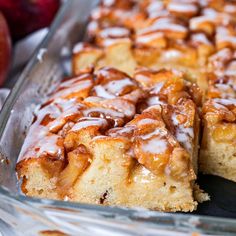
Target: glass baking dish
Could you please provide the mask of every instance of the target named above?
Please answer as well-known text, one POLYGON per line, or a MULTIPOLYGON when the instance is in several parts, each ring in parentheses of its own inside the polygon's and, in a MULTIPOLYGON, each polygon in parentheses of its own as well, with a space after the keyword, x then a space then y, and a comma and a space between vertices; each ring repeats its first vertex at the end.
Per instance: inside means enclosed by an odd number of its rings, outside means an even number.
MULTIPOLYGON (((12 90, 0 114, 0 235, 47 235, 48 232, 52 235, 172 235, 236 235, 236 215, 227 209, 220 211, 208 204, 202 206, 200 210, 193 214, 165 213, 150 211, 146 209, 133 209, 127 208, 102 206, 32 198, 27 197, 20 193, 15 173, 15 164, 28 128, 33 118, 33 112, 39 104, 43 102, 47 95, 58 84, 62 78, 70 73, 70 54, 72 46, 76 42, 83 39, 86 23, 92 8, 99 2, 95 0, 72 0, 65 3, 52 26, 49 33, 25 69, 12 90), (218 216, 228 217, 223 218, 218 216)), ((214 179, 209 183, 218 186, 222 199, 228 202, 224 195, 229 192, 222 189, 219 181, 214 179)), ((201 177, 200 182, 206 183, 206 177, 201 177)), ((228 204, 235 205, 235 200, 228 204)), ((228 189, 233 189, 229 183, 228 189)), ((235 191, 235 183, 233 186, 235 191)))

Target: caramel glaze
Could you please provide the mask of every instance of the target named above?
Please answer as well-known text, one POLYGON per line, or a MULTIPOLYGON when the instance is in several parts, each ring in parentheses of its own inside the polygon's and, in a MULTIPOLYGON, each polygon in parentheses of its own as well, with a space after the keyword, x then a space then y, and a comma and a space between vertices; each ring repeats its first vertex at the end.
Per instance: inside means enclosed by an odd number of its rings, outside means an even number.
POLYGON ((235 123, 236 121, 236 99, 234 98, 227 99, 219 98, 212 98, 214 99, 210 99, 205 102, 203 108, 203 113, 204 117, 208 122, 211 125, 227 123, 235 123))
MULTIPOLYGON (((209 59, 209 63, 210 71, 214 71, 214 73, 210 72, 207 74, 208 80, 208 90, 206 96, 206 101, 203 106, 203 116, 207 123, 212 126, 213 130, 216 124, 234 123, 234 125, 236 121, 236 75, 235 77, 236 61, 235 54, 234 50, 228 48, 224 48, 213 55, 209 59)), ((223 125, 221 128, 223 129, 223 125)))
POLYGON ((213 1, 209 0, 195 1, 187 1, 183 0, 179 1, 174 0, 162 1, 149 0, 139 1, 128 1, 125 3, 121 0, 116 0, 112 1, 102 1, 99 7, 93 10, 87 32, 88 40, 99 47, 103 48, 113 43, 126 38, 131 40, 133 47, 133 52, 139 65, 146 67, 147 59, 151 65, 150 57, 155 54, 155 60, 161 63, 173 63, 178 64, 187 68, 194 68, 200 71, 222 72, 225 67, 226 60, 233 60, 236 47, 236 4, 232 1, 213 1), (232 51, 232 53, 226 52, 227 50, 232 51), (216 64, 216 57, 218 62, 216 64))
POLYGON ((225 99, 236 98, 236 76, 234 75, 224 75, 216 76, 216 74, 212 74, 212 73, 208 75, 209 82, 207 98, 221 98, 225 99))
MULTIPOLYGON (((114 35, 116 40, 127 38, 133 43, 132 52, 138 65, 152 67, 158 66, 165 67, 170 64, 171 68, 177 68, 189 71, 192 75, 196 73, 198 77, 206 78, 205 84, 203 89, 207 89, 206 102, 203 107, 203 116, 209 123, 235 123, 234 117, 235 109, 236 87, 235 83, 236 59, 236 5, 235 1, 229 1, 221 0, 217 1, 205 0, 198 1, 196 0, 187 1, 183 0, 178 1, 176 0, 158 1, 152 0, 136 1, 123 7, 120 0, 114 0, 111 5, 104 1, 91 15, 91 21, 87 31, 92 43, 96 45, 102 50, 114 40, 114 35), (122 30, 123 34, 114 34, 114 30, 117 25, 122 30), (106 37, 104 37, 104 29, 106 32, 106 37)), ((164 100, 169 96, 163 94, 156 96, 154 92, 161 88, 157 86, 150 92, 151 96, 147 100, 145 105, 165 104, 164 100)), ((146 107, 142 104, 139 104, 141 112, 146 107)), ((199 85, 203 81, 198 81, 199 85)), ((183 98, 187 95, 183 93, 183 98)))
MULTIPOLYGON (((204 120, 205 127, 211 130, 211 134, 213 138, 216 142, 227 142, 233 146, 235 141, 236 125, 236 91, 235 60, 232 60, 230 54, 232 54, 232 51, 228 49, 224 49, 217 53, 224 53, 224 57, 219 58, 217 54, 212 57, 214 57, 215 61, 212 60, 215 69, 215 73, 208 73, 208 90, 206 98, 206 101, 203 105, 202 112, 204 120)), ((203 149, 207 142, 207 141, 203 139, 203 149)))
MULTIPOLYGON (((92 145, 88 143, 100 138, 124 138, 130 143, 127 152, 128 157, 134 158, 148 169, 155 174, 166 174, 178 180, 196 178, 190 166, 193 142, 195 138, 195 120, 198 111, 194 100, 198 105, 201 95, 196 85, 186 81, 182 73, 165 70, 156 71, 143 68, 138 70, 133 78, 124 73, 113 68, 106 67, 93 72, 83 73, 75 77, 64 81, 50 96, 37 112, 36 117, 30 128, 19 157, 17 167, 18 171, 23 163, 32 160, 60 161, 61 165, 57 169, 50 172, 60 175, 58 186, 65 190, 72 186, 77 177, 85 171, 92 161, 93 157, 92 145), (149 100, 155 97, 151 104, 149 100), (73 168, 77 168, 73 173, 73 168)), ((41 163, 42 167, 48 170, 48 164, 41 163)))

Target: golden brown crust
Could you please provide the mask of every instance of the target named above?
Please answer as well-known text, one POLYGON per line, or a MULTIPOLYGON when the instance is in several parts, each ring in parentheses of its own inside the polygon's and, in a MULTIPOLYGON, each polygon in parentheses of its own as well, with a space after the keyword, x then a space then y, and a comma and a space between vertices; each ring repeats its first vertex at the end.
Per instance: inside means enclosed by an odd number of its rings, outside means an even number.
MULTIPOLYGON (((124 171, 128 168, 126 183, 131 186, 130 178, 137 163, 151 172, 158 179, 171 178, 175 183, 184 182, 188 191, 192 189, 186 186, 196 178, 193 168, 193 159, 195 141, 198 137, 198 110, 193 100, 198 100, 201 95, 196 86, 185 80, 182 73, 165 70, 155 71, 156 70, 139 69, 133 79, 124 73, 113 68, 106 67, 96 71, 84 72, 74 78, 64 81, 39 110, 29 132, 17 165, 17 170, 19 177, 23 178, 22 190, 28 195, 45 196, 62 199, 66 196, 74 200, 73 189, 85 180, 94 168, 99 168, 95 165, 97 157, 107 164, 112 163, 111 156, 98 156, 100 152, 110 152, 113 147, 108 148, 107 144, 111 142, 121 148, 122 155, 116 157, 123 159, 123 154, 127 160, 121 161, 124 171), (40 183, 35 183, 35 188, 32 187, 33 182, 38 180, 32 177, 31 168, 37 168, 37 172, 41 177, 40 183), (41 181, 50 186, 50 190, 44 187, 40 188, 41 181), (66 91, 70 89, 72 96, 66 91)), ((125 205, 129 203, 123 199, 125 205)), ((79 195, 75 199, 80 199, 79 195)))
MULTIPOLYGON (((115 66, 116 68, 121 69, 132 75, 136 66, 143 66, 159 68, 176 68, 188 73, 190 80, 195 81, 201 84, 206 72, 213 72, 222 73, 230 63, 229 62, 235 59, 234 51, 236 47, 235 40, 236 39, 235 28, 236 19, 234 13, 236 8, 235 3, 224 1, 220 1, 222 5, 221 9, 218 4, 219 1, 215 4, 211 1, 206 0, 202 1, 170 1, 158 2, 149 0, 141 1, 135 1, 123 8, 118 7, 122 1, 116 0, 111 4, 104 2, 92 12, 90 22, 87 33, 93 45, 98 46, 103 53, 99 59, 93 60, 94 67, 99 67, 106 65, 115 66), (123 60, 127 65, 122 65, 122 61, 115 55, 123 54, 123 60)), ((85 57, 75 55, 73 59, 73 64, 76 65, 80 60, 84 61, 85 57)), ((90 66, 91 60, 89 60, 88 66, 90 66)), ((95 57, 96 52, 92 53, 95 57)))

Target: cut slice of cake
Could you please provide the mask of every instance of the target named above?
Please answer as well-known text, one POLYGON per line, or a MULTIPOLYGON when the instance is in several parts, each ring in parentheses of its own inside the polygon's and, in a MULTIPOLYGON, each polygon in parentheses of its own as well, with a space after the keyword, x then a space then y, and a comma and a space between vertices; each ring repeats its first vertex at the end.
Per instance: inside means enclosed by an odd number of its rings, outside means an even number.
POLYGON ((217 175, 231 180, 236 181, 236 115, 236 99, 231 98, 227 99, 215 98, 209 100, 205 103, 203 108, 204 122, 204 127, 203 136, 200 155, 200 169, 203 173, 217 175))
POLYGON ((235 53, 234 46, 230 44, 235 35, 230 35, 230 37, 226 37, 224 41, 221 34, 228 28, 220 28, 216 33, 218 34, 217 43, 220 50, 211 56, 208 61, 208 70, 211 72, 208 76, 208 87, 206 97, 206 101, 203 106, 203 135, 200 154, 199 163, 200 167, 199 168, 203 173, 217 175, 231 180, 236 181, 236 123, 236 78, 235 73, 236 69, 235 58, 235 53), (222 44, 229 47, 223 48, 222 44))
POLYGON ((197 206, 197 202, 194 197, 194 182, 196 178, 199 129, 199 123, 198 106, 201 101, 201 95, 198 86, 185 80, 181 72, 164 70, 158 71, 149 70, 144 68, 137 71, 133 78, 116 69, 107 67, 95 71, 85 72, 74 78, 64 81, 39 110, 27 136, 18 161, 17 168, 18 176, 23 179, 22 190, 26 195, 82 202, 94 204, 114 205, 134 207, 144 207, 156 210, 167 211, 193 211, 197 206), (71 89, 71 95, 67 92, 71 89))
POLYGON ((236 181, 236 110, 236 77, 232 75, 229 76, 225 75, 218 76, 211 74, 209 78, 208 98, 203 107, 203 116, 204 126, 202 142, 199 162, 201 171, 207 174, 211 174, 220 176, 231 180, 236 181))
POLYGON ((197 203, 193 197, 193 184, 196 177, 192 165, 191 155, 181 145, 166 127, 166 125, 162 117, 162 109, 160 105, 156 105, 144 111, 124 127, 111 129, 105 135, 95 137, 90 141, 92 157, 93 160, 88 168, 80 177, 74 185, 68 196, 70 200, 88 203, 111 205, 117 205, 133 207, 145 207, 151 209, 165 211, 191 211, 196 209, 197 203))

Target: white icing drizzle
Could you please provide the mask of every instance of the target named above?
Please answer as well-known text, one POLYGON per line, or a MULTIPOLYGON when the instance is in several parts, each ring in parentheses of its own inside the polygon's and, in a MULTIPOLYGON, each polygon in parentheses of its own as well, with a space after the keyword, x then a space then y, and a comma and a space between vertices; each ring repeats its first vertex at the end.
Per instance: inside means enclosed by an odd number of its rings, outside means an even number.
POLYGON ((58 129, 62 128, 63 125, 69 120, 70 120, 70 117, 72 117, 76 115, 78 116, 80 114, 81 117, 81 113, 80 110, 82 110, 83 106, 82 107, 79 103, 68 108, 64 111, 53 121, 48 125, 49 129, 49 131, 53 132, 54 131, 58 130, 58 129))
POLYGON ((152 14, 156 13, 154 12, 158 12, 162 10, 163 10, 164 6, 164 4, 160 1, 153 1, 148 5, 147 10, 147 11, 151 16, 149 17, 152 17, 152 14))
POLYGON ((175 113, 173 113, 172 118, 171 116, 172 121, 175 126, 179 125, 179 122, 177 118, 175 113))
POLYGON ((98 103, 105 100, 104 98, 95 96, 90 96, 86 98, 83 100, 86 102, 98 103))
POLYGON ((123 91, 126 86, 131 86, 135 84, 128 78, 124 78, 126 79, 118 80, 113 80, 107 83, 104 87, 108 89, 108 91, 112 93, 113 94, 118 95, 123 91))
POLYGON ((165 102, 161 101, 159 97, 160 96, 152 96, 147 99, 147 104, 148 106, 161 105, 165 104, 165 102))
POLYGON ((167 131, 163 129, 157 128, 155 130, 150 133, 142 135, 139 136, 144 140, 148 140, 147 139, 153 138, 153 136, 157 136, 155 135, 162 137, 166 135, 167 135, 167 131))
POLYGON ((229 84, 215 84, 215 86, 218 90, 219 88, 220 93, 220 97, 223 98, 235 98, 236 96, 235 91, 236 91, 234 87, 233 89, 233 86, 229 84))
POLYGON ((39 157, 43 155, 58 156, 63 155, 62 150, 63 149, 59 148, 58 143, 59 139, 61 139, 61 137, 57 135, 51 134, 52 135, 47 135, 47 137, 46 138, 42 138, 37 144, 35 148, 35 149, 39 148, 40 149, 36 151, 37 157, 39 157))
MULTIPOLYGON (((228 64, 228 65, 226 69, 225 74, 229 76, 235 76, 236 70, 236 60, 232 61, 228 64)), ((233 87, 236 92, 236 80, 233 80, 232 80, 231 84, 233 87), (234 81, 234 83, 232 82, 234 81)))
POLYGON ((108 92, 104 87, 105 86, 98 85, 94 87, 94 91, 95 91, 97 96, 109 99, 115 98, 116 96, 108 92))
POLYGON ((139 127, 140 126, 150 124, 152 124, 156 121, 154 119, 146 118, 144 119, 142 119, 137 123, 139 127))
POLYGON ((33 158, 37 158, 43 155, 50 154, 48 155, 56 157, 60 158, 63 158, 63 151, 64 151, 63 147, 59 147, 58 145, 58 141, 61 137, 57 135, 53 134, 48 135, 48 128, 37 124, 33 124, 30 129, 24 142, 23 146, 19 155, 18 162, 24 159, 33 158))
POLYGON ((44 154, 46 155, 46 151, 48 150, 48 154, 52 156, 63 157, 63 147, 58 146, 57 142, 61 137, 55 134, 52 134, 50 131, 57 129, 59 127, 63 126, 66 122, 67 117, 71 115, 79 112, 79 110, 85 107, 74 100, 76 99, 65 100, 59 98, 44 107, 37 112, 37 119, 31 126, 29 130, 20 153, 18 161, 32 157, 39 157, 44 154), (44 119, 48 114, 52 120, 46 125, 41 124, 44 119))
POLYGON ((115 4, 115 0, 104 0, 102 1, 104 5, 110 7, 114 4, 115 4))
POLYGON ((198 10, 197 6, 193 4, 184 3, 172 2, 169 4, 168 5, 168 10, 174 12, 183 13, 183 14, 187 13, 196 14, 198 10))
MULTIPOLYGON (((92 34, 98 30, 99 26, 97 21, 93 20, 89 22, 87 29, 88 33, 92 34)), ((74 51, 73 49, 73 53, 75 53, 77 52, 75 48, 75 52, 74 51)))
POLYGON ((90 114, 88 113, 95 112, 96 112, 104 114, 111 117, 116 118, 114 117, 123 118, 124 116, 125 115, 120 112, 116 111, 112 109, 105 108, 99 107, 93 107, 88 109, 87 109, 83 111, 84 116, 88 117, 87 116, 90 114))
POLYGON ((69 88, 73 86, 75 86, 73 85, 79 83, 83 81, 89 80, 88 76, 89 75, 85 73, 85 74, 79 76, 74 78, 71 78, 61 83, 58 89, 63 88, 69 88))
POLYGON ((162 88, 164 84, 164 82, 158 82, 160 83, 156 83, 151 91, 151 93, 158 94, 162 88))
MULTIPOLYGON (((145 35, 139 34, 136 38, 136 43, 141 44, 147 44, 158 39, 163 39, 165 40, 164 34, 161 32, 150 32, 152 33, 144 34, 145 35)), ((157 47, 159 46, 157 45, 156 45, 157 47)))
POLYGON ((205 8, 202 10, 202 14, 209 17, 212 17, 212 19, 217 17, 219 14, 215 9, 211 8, 205 8))
POLYGON ((125 43, 123 44, 129 43, 131 42, 129 38, 128 38, 122 37, 124 38, 105 38, 101 41, 103 42, 100 42, 101 46, 107 47, 111 46, 115 44, 120 44, 125 43))
POLYGON ((166 10, 168 9, 164 9, 157 11, 153 11, 149 13, 149 17, 155 19, 155 18, 168 17, 169 15, 169 11, 166 10))
POLYGON ((176 129, 175 136, 178 142, 182 144, 185 149, 189 152, 192 153, 192 142, 194 138, 194 136, 193 127, 184 127, 184 124, 180 124, 177 118, 177 114, 175 113, 173 113, 171 117, 172 122, 176 129))
POLYGON ((108 124, 106 120, 107 119, 92 117, 85 117, 87 118, 83 118, 79 119, 77 123, 72 127, 71 131, 78 131, 85 128, 93 126, 106 127, 108 124))
POLYGON ((220 103, 221 104, 227 106, 233 105, 236 106, 236 99, 232 98, 228 99, 219 98, 215 98, 213 99, 214 103, 214 106, 217 108, 219 108, 220 103))
POLYGON ((54 103, 58 106, 60 106, 62 112, 63 111, 64 111, 76 105, 81 107, 82 108, 86 107, 85 106, 85 105, 81 103, 77 103, 79 102, 75 99, 77 98, 65 99, 58 98, 56 99, 55 99, 53 103, 54 103))
POLYGON ((161 57, 163 61, 167 60, 166 61, 174 59, 176 59, 180 58, 184 56, 182 52, 178 50, 174 49, 168 49, 170 50, 165 50, 167 51, 163 52, 162 57, 161 57))
POLYGON ((133 126, 127 126, 123 127, 115 128, 109 130, 108 135, 112 137, 126 136, 130 134, 132 134, 133 130, 134 132, 135 127, 133 126))
POLYGON ((212 45, 212 44, 204 33, 194 33, 196 34, 192 34, 191 37, 191 41, 198 44, 212 45))
POLYGON ((104 29, 100 32, 100 36, 104 38, 117 38, 128 37, 129 35, 129 30, 127 28, 119 27, 110 27, 105 29, 104 29))
POLYGON ((131 117, 135 115, 135 105, 132 103, 121 98, 114 98, 116 99, 112 99, 104 101, 104 106, 111 108, 113 108, 117 111, 122 113, 127 117, 131 117))
POLYGON ((215 87, 223 91, 225 91, 229 89, 230 87, 230 85, 226 84, 215 84, 215 87))
POLYGON ((152 26, 158 25, 159 24, 163 24, 161 25, 166 24, 173 23, 173 19, 172 19, 168 17, 160 17, 162 18, 158 18, 153 22, 152 26))
POLYGON ((60 90, 54 94, 53 98, 60 97, 65 97, 73 93, 79 93, 81 91, 88 89, 92 86, 92 81, 88 79, 87 80, 83 80, 78 82, 79 83, 73 84, 73 86, 60 90))
POLYGON ((35 152, 31 149, 38 143, 36 142, 42 138, 46 137, 48 131, 47 127, 41 126, 38 129, 38 125, 33 124, 30 128, 30 129, 24 141, 24 143, 22 147, 21 151, 18 158, 18 162, 22 160, 23 159, 25 159, 36 156, 35 155, 35 152))
POLYGON ((224 7, 224 12, 226 12, 232 14, 236 14, 236 5, 232 4, 226 4, 224 7))
POLYGON ((149 27, 147 28, 142 29, 139 33, 143 34, 155 31, 160 31, 165 32, 165 31, 181 33, 185 35, 187 33, 187 29, 186 27, 179 24, 171 23, 169 19, 162 19, 157 21, 149 27))
MULTIPOLYGON (((227 108, 221 104, 220 104, 216 102, 213 103, 213 104, 215 108, 219 110, 224 109, 222 110, 227 110, 227 108)), ((214 100, 215 100, 215 99, 214 98, 214 100)))
POLYGON ((96 7, 98 8, 94 8, 92 11, 91 16, 92 20, 99 20, 99 18, 100 18, 104 15, 108 14, 110 11, 110 9, 108 8, 104 8, 96 7))
POLYGON ((176 133, 176 135, 175 133, 176 138, 184 147, 188 152, 192 153, 192 141, 194 137, 193 130, 193 128, 186 128, 181 125, 177 128, 176 133))
POLYGON ((144 86, 144 85, 148 85, 146 84, 150 83, 150 77, 142 74, 141 73, 138 73, 135 75, 135 79, 144 86))
POLYGON ((85 47, 84 48, 84 43, 79 42, 79 43, 76 44, 73 48, 73 52, 74 54, 77 53, 84 51, 85 47))
POLYGON ((225 35, 217 34, 216 37, 217 44, 222 43, 230 43, 235 49, 236 47, 236 36, 229 35, 225 35))
POLYGON ((156 137, 152 139, 149 139, 147 142, 143 143, 142 144, 142 150, 145 152, 153 154, 158 154, 165 153, 165 152, 167 149, 167 141, 163 139, 160 138, 160 137, 156 137))
POLYGON ((221 47, 220 46, 222 43, 224 47, 225 45, 223 44, 230 44, 230 46, 236 48, 236 36, 234 35, 233 34, 227 27, 219 26, 218 28, 217 26, 216 35, 216 41, 217 47, 221 47))
POLYGON ((204 24, 208 23, 215 24, 215 17, 213 16, 214 17, 210 16, 199 16, 197 17, 191 18, 190 21, 190 29, 193 30, 198 30, 202 28, 200 27, 204 24))

